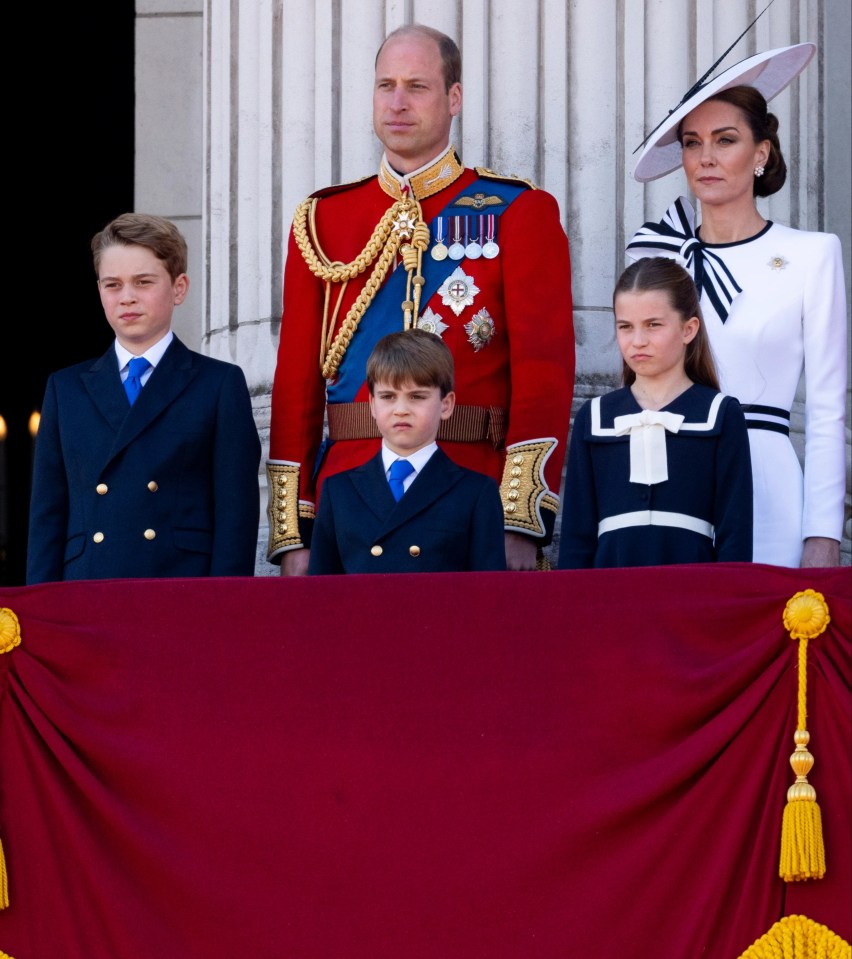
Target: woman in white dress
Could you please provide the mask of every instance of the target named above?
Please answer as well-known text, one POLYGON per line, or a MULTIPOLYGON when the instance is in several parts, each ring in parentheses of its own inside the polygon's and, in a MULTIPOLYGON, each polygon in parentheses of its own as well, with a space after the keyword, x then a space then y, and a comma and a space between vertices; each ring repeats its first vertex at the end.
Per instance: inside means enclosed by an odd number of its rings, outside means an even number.
POLYGON ((754 489, 754 561, 777 565, 810 567, 839 565, 845 494, 845 417, 847 362, 847 316, 840 244, 836 235, 798 230, 765 219, 754 199, 775 193, 785 184, 786 166, 779 144, 777 118, 767 110, 767 101, 787 86, 812 58, 816 46, 805 43, 753 56, 689 92, 679 107, 653 132, 633 174, 640 182, 655 179, 682 167, 690 189, 700 203, 701 223, 695 228, 693 209, 684 196, 674 202, 660 223, 646 223, 627 244, 628 257, 670 255, 689 268, 701 293, 701 304, 723 392, 740 400, 748 422, 754 489), (790 414, 802 371, 806 377, 804 475, 789 436, 790 414))

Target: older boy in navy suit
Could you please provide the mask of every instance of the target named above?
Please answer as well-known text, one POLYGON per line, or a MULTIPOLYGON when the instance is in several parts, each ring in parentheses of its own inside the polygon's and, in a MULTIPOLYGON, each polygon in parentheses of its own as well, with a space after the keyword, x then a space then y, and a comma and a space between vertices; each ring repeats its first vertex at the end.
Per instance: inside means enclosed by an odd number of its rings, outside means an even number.
POLYGON ((365 464, 327 477, 323 484, 311 544, 309 574, 383 572, 435 572, 506 569, 502 503, 495 479, 455 464, 436 444, 440 424, 451 416, 455 405, 453 357, 449 349, 436 334, 415 328, 386 335, 377 344, 368 360, 366 372, 371 412, 382 436, 382 450, 365 464))
POLYGON ((151 215, 128 213, 116 218, 91 240, 102 305, 117 340, 102 357, 55 372, 48 380, 36 443, 30 513, 26 582, 153 577, 253 576, 259 520, 258 470, 261 450, 245 376, 238 366, 190 351, 171 331, 173 308, 184 300, 188 289, 186 241, 171 221, 151 215))

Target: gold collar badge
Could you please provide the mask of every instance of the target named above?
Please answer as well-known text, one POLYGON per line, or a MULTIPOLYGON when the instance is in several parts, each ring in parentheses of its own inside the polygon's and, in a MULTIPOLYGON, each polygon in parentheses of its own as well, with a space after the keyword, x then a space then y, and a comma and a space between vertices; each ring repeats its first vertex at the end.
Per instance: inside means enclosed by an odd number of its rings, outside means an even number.
POLYGON ((460 177, 464 169, 451 143, 446 151, 432 163, 420 170, 406 176, 401 177, 389 167, 385 157, 382 158, 378 178, 379 184, 388 195, 397 200, 402 199, 407 189, 416 200, 421 201, 444 189, 460 177))

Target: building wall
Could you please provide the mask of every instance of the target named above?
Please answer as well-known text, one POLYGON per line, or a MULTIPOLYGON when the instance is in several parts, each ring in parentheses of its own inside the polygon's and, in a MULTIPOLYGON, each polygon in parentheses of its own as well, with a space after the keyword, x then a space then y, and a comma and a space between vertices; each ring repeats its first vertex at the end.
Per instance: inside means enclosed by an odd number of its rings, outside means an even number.
MULTIPOLYGON (((656 218, 686 185, 680 172, 643 186, 632 179, 635 149, 689 87, 746 28, 766 4, 725 0, 514 0, 314 0, 142 0, 137 4, 136 207, 173 217, 186 233, 191 249, 191 294, 177 317, 177 330, 190 345, 242 365, 250 382, 261 439, 268 441, 269 402, 277 348, 283 268, 289 224, 297 204, 315 188, 373 173, 382 152, 372 132, 371 98, 374 54, 387 31, 412 20, 435 25, 457 38, 463 53, 464 107, 453 133, 464 162, 530 177, 557 197, 571 245, 578 358, 575 403, 615 385, 619 365, 609 306, 613 284, 624 264, 623 243, 645 219, 656 218)), ((762 50, 808 39, 818 42, 818 57, 792 86, 773 101, 790 170, 788 186, 761 204, 764 215, 799 228, 835 231, 843 242, 848 287, 850 280, 850 69, 850 9, 847 0, 775 0, 719 68, 762 50)), ((266 536, 264 513, 259 518, 259 573, 275 572, 263 560, 266 536)), ((801 448, 803 387, 793 413, 795 443, 801 448)), ((850 562, 848 509, 844 562, 850 562)))

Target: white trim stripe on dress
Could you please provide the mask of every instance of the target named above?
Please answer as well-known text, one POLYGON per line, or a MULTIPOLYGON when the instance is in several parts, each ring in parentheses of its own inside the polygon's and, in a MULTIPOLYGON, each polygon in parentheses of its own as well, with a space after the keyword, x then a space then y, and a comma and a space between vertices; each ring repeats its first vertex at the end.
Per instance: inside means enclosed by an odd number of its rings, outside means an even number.
POLYGON ((605 533, 624 528, 653 525, 680 528, 706 536, 713 540, 716 531, 711 523, 686 514, 655 510, 641 510, 608 517, 601 521, 598 526, 598 538, 605 533))

